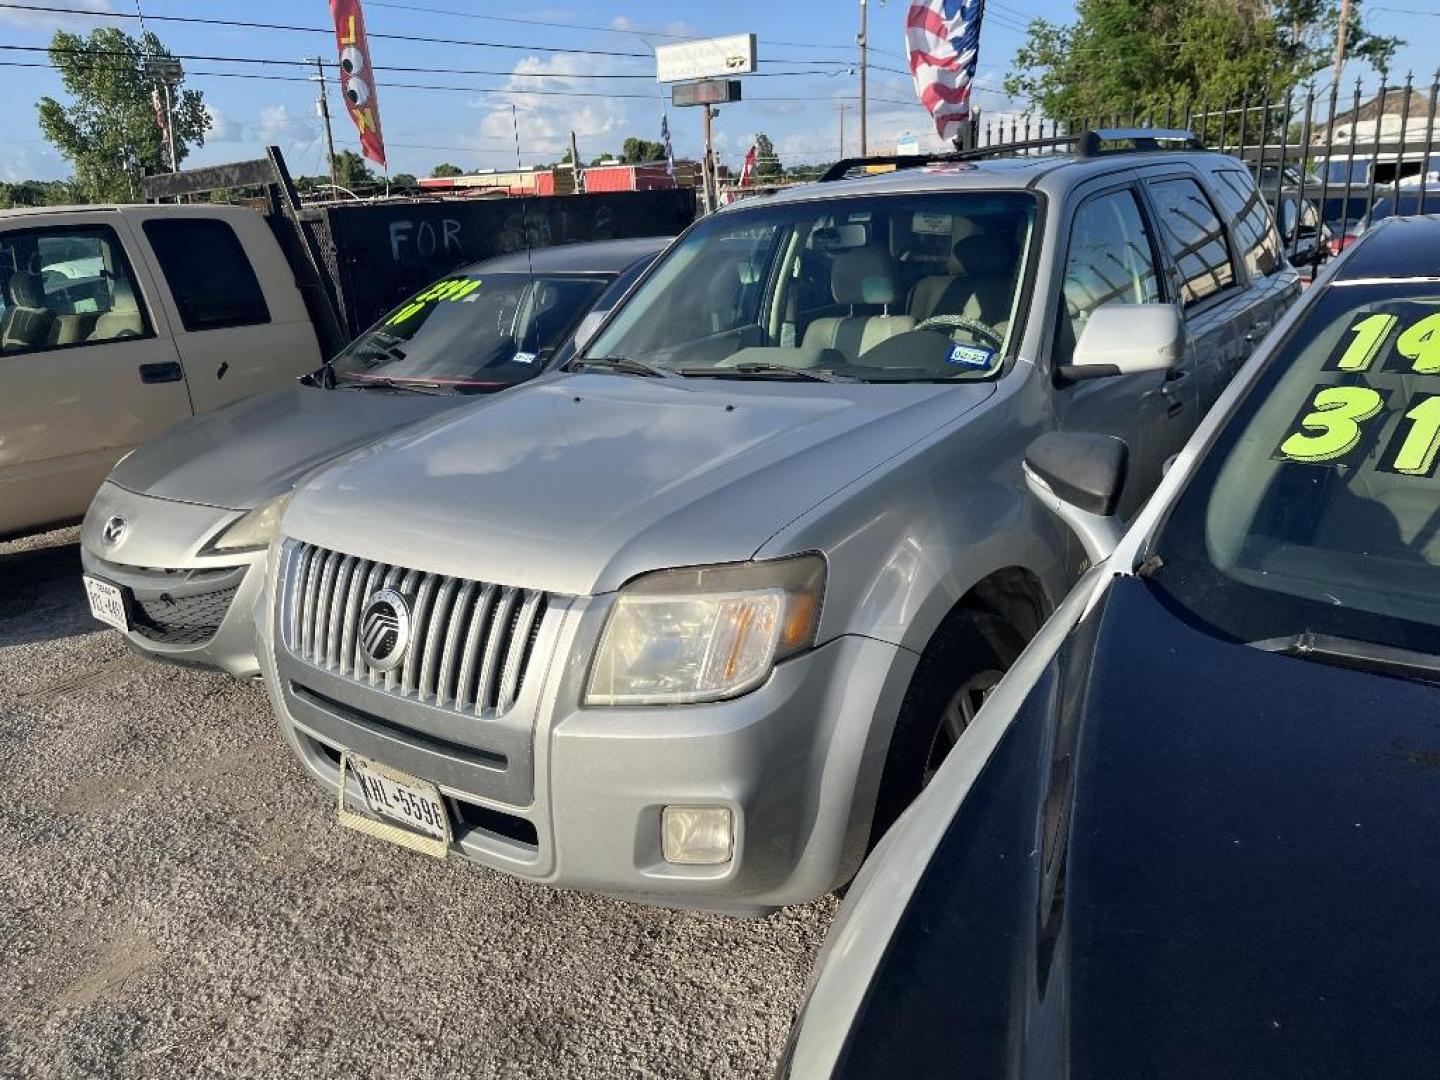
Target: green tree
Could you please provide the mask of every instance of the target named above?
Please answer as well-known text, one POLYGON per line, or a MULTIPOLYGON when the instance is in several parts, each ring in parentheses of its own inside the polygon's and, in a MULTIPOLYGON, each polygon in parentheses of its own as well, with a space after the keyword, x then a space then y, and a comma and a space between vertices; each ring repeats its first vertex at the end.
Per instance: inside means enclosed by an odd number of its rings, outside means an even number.
POLYGON ((357 152, 350 150, 342 150, 336 154, 334 160, 337 184, 354 192, 357 188, 379 184, 380 180, 367 164, 364 158, 357 152))
POLYGON ((664 161, 666 157, 663 143, 629 136, 622 145, 621 160, 627 164, 634 164, 660 161, 664 161))
POLYGON ((393 187, 400 188, 414 189, 418 187, 418 180, 413 174, 405 173, 397 173, 392 178, 391 182, 393 187))
POLYGON ((785 174, 785 170, 776 152, 772 141, 765 133, 758 133, 755 138, 756 162, 754 173, 756 179, 763 180, 781 179, 785 174))
MULTIPOLYGON (((1007 94, 1027 100, 1044 114, 1058 119, 1103 117, 1170 108, 1180 112, 1190 103, 1216 104, 1248 94, 1279 91, 1318 72, 1330 62, 1340 15, 1335 0, 1280 0, 1272 4, 1241 3, 1230 0, 1078 0, 1076 21, 1069 25, 1034 19, 1004 84, 1007 94)), ((1347 55, 1383 70, 1403 41, 1366 32, 1358 3, 1351 8, 1347 55)))
POLYGON ((67 205, 79 201, 69 181, 45 181, 27 180, 10 183, 0 183, 0 208, 67 205))
POLYGON ((447 162, 439 164, 433 168, 430 176, 433 178, 449 178, 463 175, 464 171, 458 166, 447 162))
MULTIPOLYGON (((47 96, 37 102, 41 132, 74 167, 76 196, 87 201, 126 201, 139 197, 138 180, 145 170, 169 171, 168 151, 153 108, 151 84, 143 72, 146 59, 174 59, 158 38, 148 31, 139 39, 115 28, 99 28, 84 36, 57 30, 50 45, 49 58, 72 102, 66 105, 47 96)), ((182 163, 192 146, 202 145, 211 123, 200 92, 177 87, 172 88, 173 130, 177 156, 182 163)))

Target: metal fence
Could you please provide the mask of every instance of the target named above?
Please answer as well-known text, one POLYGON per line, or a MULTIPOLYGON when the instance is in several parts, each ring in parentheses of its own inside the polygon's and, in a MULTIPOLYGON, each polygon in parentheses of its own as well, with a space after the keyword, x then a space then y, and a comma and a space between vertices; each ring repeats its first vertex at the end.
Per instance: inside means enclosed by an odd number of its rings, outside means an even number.
POLYGON ((974 145, 1002 152, 1012 143, 1023 154, 1023 145, 1104 128, 1178 128, 1193 132, 1207 147, 1239 157, 1249 165, 1278 222, 1283 222, 1282 207, 1287 201, 1318 216, 1330 238, 1329 244, 1308 243, 1301 212, 1292 229, 1281 228, 1292 260, 1303 247, 1317 261, 1382 216, 1440 212, 1440 71, 1435 71, 1427 86, 1408 75, 1400 85, 1384 83, 1368 92, 1358 79, 1349 93, 1337 83, 1319 90, 1314 82, 1284 91, 1211 102, 1185 98, 1157 108, 1099 116, 1056 119, 1013 113, 997 122, 979 116, 973 135, 974 145))

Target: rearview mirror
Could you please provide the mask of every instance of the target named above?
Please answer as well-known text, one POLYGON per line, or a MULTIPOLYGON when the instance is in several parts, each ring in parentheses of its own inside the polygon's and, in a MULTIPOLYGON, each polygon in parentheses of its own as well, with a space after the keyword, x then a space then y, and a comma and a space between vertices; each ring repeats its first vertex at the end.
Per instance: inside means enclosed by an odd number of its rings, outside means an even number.
POLYGON ((1038 500, 1076 532, 1092 565, 1102 562, 1116 548, 1124 526, 1115 514, 1128 472, 1128 445, 1117 437, 1085 432, 1049 432, 1035 439, 1026 450, 1023 467, 1026 484, 1038 500))
POLYGON ((1151 303, 1147 304, 1105 304, 1091 312, 1076 344, 1070 364, 1058 366, 1057 374, 1065 381, 1170 370, 1179 362, 1183 349, 1183 329, 1178 311, 1170 304, 1151 303))

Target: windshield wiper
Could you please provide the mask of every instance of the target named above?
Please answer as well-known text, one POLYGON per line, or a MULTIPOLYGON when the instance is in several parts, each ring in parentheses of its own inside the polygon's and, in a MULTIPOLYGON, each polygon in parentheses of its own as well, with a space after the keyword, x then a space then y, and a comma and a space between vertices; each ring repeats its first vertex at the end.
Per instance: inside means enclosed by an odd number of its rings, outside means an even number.
POLYGON ((1308 630, 1298 634, 1251 642, 1252 647, 1265 651, 1357 670, 1440 683, 1440 656, 1361 640, 1316 633, 1308 630))
POLYGON ((428 394, 447 394, 451 392, 444 389, 439 383, 408 379, 379 376, 368 376, 361 378, 345 379, 336 383, 335 388, 369 390, 376 389, 397 390, 428 394))
POLYGON ((814 368, 800 368, 779 364, 760 362, 745 362, 740 364, 705 368, 678 369, 677 373, 683 376, 726 377, 732 377, 731 372, 740 375, 780 375, 832 383, 846 383, 860 381, 852 377, 840 376, 828 371, 814 368))
POLYGON ((616 356, 610 357, 585 358, 574 361, 572 367, 581 369, 591 367, 602 368, 625 373, 664 378, 677 378, 681 373, 636 359, 616 356))

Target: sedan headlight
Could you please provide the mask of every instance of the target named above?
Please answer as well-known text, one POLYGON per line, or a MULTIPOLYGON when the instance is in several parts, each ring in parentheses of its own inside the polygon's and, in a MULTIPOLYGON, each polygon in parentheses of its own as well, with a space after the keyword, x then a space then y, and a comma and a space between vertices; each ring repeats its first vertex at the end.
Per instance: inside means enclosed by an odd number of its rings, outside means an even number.
POLYGON ((206 545, 200 554, 230 554, 260 550, 268 547, 278 535, 279 525, 284 512, 294 495, 292 490, 249 511, 225 528, 206 545))
POLYGON ((655 572, 638 578, 623 587, 610 614, 592 665, 585 701, 587 705, 640 705, 706 702, 736 697, 764 683, 777 662, 815 644, 827 568, 822 556, 811 554, 777 560, 655 572))

